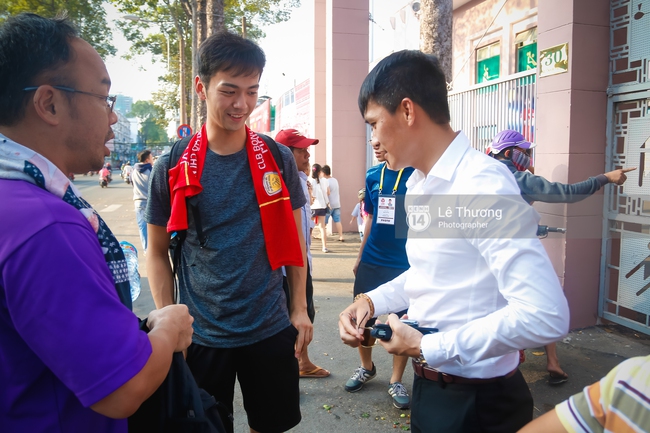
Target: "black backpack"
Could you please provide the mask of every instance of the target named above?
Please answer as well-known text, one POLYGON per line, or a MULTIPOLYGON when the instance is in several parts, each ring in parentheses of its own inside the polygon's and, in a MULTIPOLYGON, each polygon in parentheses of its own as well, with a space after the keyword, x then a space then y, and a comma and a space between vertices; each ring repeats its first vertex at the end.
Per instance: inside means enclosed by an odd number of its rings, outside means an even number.
MULTIPOLYGON (((172 269, 175 289, 174 292, 174 301, 177 301, 178 289, 176 277, 181 255, 181 249, 186 237, 187 230, 173 232, 170 243, 169 250, 172 261, 172 269)), ((197 196, 187 198, 187 207, 192 214, 194 220, 200 247, 204 247, 207 242, 207 238, 203 233, 199 209, 199 201, 197 196)), ((186 137, 175 142, 170 151, 167 172, 176 166, 192 137, 186 137)), ((275 160, 281 175, 284 177, 284 162, 276 142, 271 138, 258 132, 258 136, 263 139, 275 160)))
MULTIPOLYGON (((225 433, 226 431, 218 411, 220 404, 204 389, 199 388, 181 352, 175 352, 173 356, 171 365, 167 377, 155 392, 146 400, 142 404, 136 412, 128 418, 128 432, 135 433, 225 433)), ((140 328, 148 333, 147 320, 145 319, 140 321, 140 328)))

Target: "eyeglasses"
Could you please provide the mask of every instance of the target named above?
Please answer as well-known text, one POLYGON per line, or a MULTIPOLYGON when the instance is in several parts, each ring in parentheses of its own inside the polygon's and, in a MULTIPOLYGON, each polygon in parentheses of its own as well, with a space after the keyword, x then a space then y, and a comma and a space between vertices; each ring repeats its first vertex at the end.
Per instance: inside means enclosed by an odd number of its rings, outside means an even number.
MULTIPOLYGON (((104 100, 112 113, 114 106, 118 96, 106 96, 98 94, 82 91, 72 88, 64 86, 52 85, 50 86, 56 89, 72 93, 77 93, 92 96, 104 100)), ((22 89, 26 92, 33 91, 37 90, 40 86, 32 86, 22 89)))

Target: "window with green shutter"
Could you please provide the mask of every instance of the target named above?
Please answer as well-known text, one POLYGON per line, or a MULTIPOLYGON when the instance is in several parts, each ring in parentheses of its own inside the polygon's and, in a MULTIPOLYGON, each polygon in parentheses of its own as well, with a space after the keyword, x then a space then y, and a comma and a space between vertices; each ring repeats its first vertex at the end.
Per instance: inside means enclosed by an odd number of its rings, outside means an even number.
POLYGON ((477 65, 476 82, 481 83, 499 78, 500 74, 500 41, 492 44, 482 47, 477 50, 477 65))
POLYGON ((537 67, 537 28, 535 27, 516 35, 515 42, 517 54, 517 67, 516 72, 520 72, 538 68, 537 67))

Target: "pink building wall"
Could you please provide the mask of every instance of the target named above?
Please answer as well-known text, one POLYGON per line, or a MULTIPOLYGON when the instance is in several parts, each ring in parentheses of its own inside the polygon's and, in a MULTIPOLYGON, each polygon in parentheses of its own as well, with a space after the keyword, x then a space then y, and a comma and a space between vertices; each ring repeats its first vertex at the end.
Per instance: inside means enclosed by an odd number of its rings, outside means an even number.
POLYGON ((327 4, 327 0, 314 0, 314 64, 311 82, 312 118, 313 132, 313 137, 319 139, 319 143, 312 155, 312 162, 324 161, 326 157, 326 149, 330 142, 327 135, 326 120, 326 102, 327 98, 326 75, 326 52, 327 30, 326 26, 327 4))
MULTIPOLYGON (((608 0, 543 0, 539 8, 538 49, 542 50, 563 43, 569 43, 569 69, 567 73, 538 78, 538 107, 537 128, 538 146, 537 173, 555 181, 574 183, 605 171, 606 130, 607 120, 607 91, 609 72, 609 39, 610 5, 608 0)), ((567 226, 568 231, 564 245, 561 240, 547 242, 567 297, 571 311, 571 327, 589 326, 596 323, 599 291, 603 221, 603 194, 602 190, 593 197, 577 204, 567 205, 535 205, 549 225, 567 226)))
MULTIPOLYGON (((368 72, 369 57, 368 53, 369 41, 368 0, 325 0, 325 59, 320 55, 316 56, 315 64, 316 74, 320 74, 321 61, 324 60, 325 70, 325 128, 326 146, 317 145, 314 162, 331 165, 333 175, 340 183, 342 221, 344 230, 356 230, 356 226, 350 226, 347 218, 358 201, 357 192, 364 185, 366 154, 366 132, 365 123, 358 109, 357 100, 360 87, 368 72)), ((323 19, 321 0, 316 0, 316 22, 318 28, 323 19)), ((315 43, 315 49, 319 50, 321 43, 318 39, 315 43)), ((323 101, 318 100, 314 103, 321 109, 323 101)))

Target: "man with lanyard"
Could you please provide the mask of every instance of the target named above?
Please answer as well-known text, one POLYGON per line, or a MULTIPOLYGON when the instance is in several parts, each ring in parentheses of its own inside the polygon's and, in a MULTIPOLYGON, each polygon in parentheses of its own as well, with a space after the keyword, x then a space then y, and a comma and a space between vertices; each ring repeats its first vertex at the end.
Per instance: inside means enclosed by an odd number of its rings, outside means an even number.
MULTIPOLYGON (((637 168, 619 169, 595 176, 574 184, 565 184, 557 182, 550 182, 542 176, 537 176, 532 173, 530 151, 535 145, 529 141, 519 132, 512 130, 504 130, 496 135, 486 153, 505 164, 514 176, 520 189, 522 196, 526 202, 532 205, 534 201, 550 203, 574 203, 589 197, 609 183, 623 185, 627 178, 625 173, 635 170, 637 168)), ((545 345, 550 385, 558 385, 568 381, 568 374, 563 371, 560 365, 555 342, 545 345)))
POLYGON ((34 14, 19 14, 0 24, 0 240, 0 396, 0 430, 4 432, 88 432, 127 433, 127 418, 160 386, 169 371, 173 353, 186 349, 191 342, 192 319, 186 306, 176 305, 149 313, 147 324, 151 331, 147 334, 140 330, 137 316, 131 310, 132 301, 125 257, 113 233, 64 173, 78 173, 99 170, 110 152, 105 143, 115 136, 110 126, 117 122, 114 96, 108 96, 111 80, 101 57, 65 18, 47 19, 34 14))
MULTIPOLYGON (((356 347, 363 339, 362 328, 368 319, 395 310, 408 308, 408 317, 424 327, 437 328, 440 332, 425 335, 400 321, 397 315, 390 314, 387 321, 393 334, 389 340, 380 342, 390 353, 412 357, 415 374, 411 407, 411 425, 414 432, 516 431, 532 419, 533 399, 518 366, 520 349, 555 341, 568 331, 569 313, 566 300, 546 252, 536 236, 538 214, 521 199, 515 179, 502 164, 471 148, 467 136, 451 129, 445 77, 436 58, 417 51, 404 50, 392 54, 380 61, 364 80, 359 95, 360 110, 373 132, 373 141, 386 150, 386 158, 394 170, 410 166, 415 169, 407 182, 406 200, 416 201, 423 214, 429 199, 434 211, 427 214, 431 219, 439 215, 435 200, 473 204, 488 200, 502 205, 506 218, 501 224, 509 229, 506 236, 480 229, 449 231, 440 230, 431 222, 432 230, 417 236, 409 229, 406 249, 410 268, 393 280, 359 297, 340 314, 339 329, 343 343, 356 347)), ((496 222, 494 211, 488 223, 496 222)))
POLYGON ((174 284, 168 253, 171 232, 186 230, 178 272, 180 302, 186 304, 195 318, 193 344, 188 348, 187 362, 199 385, 225 406, 220 415, 230 433, 234 427, 227 414, 232 413, 235 378, 239 381, 251 431, 279 432, 291 429, 300 422, 298 358, 312 339, 312 325, 308 317, 305 288, 306 276, 306 255, 302 229, 301 209, 306 200, 290 149, 278 144, 284 167, 283 176, 267 144, 244 123, 256 105, 260 78, 265 64, 265 54, 254 42, 224 31, 207 38, 200 46, 198 55, 199 75, 195 79, 195 92, 207 105, 207 121, 190 141, 176 166, 168 170, 169 156, 162 156, 153 168, 146 214, 149 240, 147 264, 154 303, 159 308, 173 303, 174 284), (282 266, 285 266, 291 294, 289 310, 282 287, 282 266), (201 235, 195 216, 200 217, 201 235))
MULTIPOLYGON (((365 230, 359 253, 353 271, 355 273, 354 296, 370 291, 400 275, 409 268, 405 247, 406 237, 396 235, 395 221, 405 221, 404 196, 406 192, 406 182, 413 171, 410 167, 395 170, 391 169, 385 157, 386 151, 380 147, 378 142, 371 140, 377 160, 381 163, 369 169, 366 175, 366 192, 364 203, 369 222, 365 226, 365 230), (391 191, 387 194, 383 191, 385 186, 391 191)), ((395 355, 393 359, 393 366, 388 391, 392 398, 394 406, 400 409, 408 409, 410 405, 410 397, 401 380, 409 357, 395 355)), ((372 360, 372 347, 358 346, 361 363, 345 385, 346 392, 358 392, 366 382, 376 377, 376 368, 372 360)), ((367 327, 372 326, 376 319, 372 319, 365 323, 367 327)), ((406 310, 398 312, 398 316, 405 314, 406 310)))

